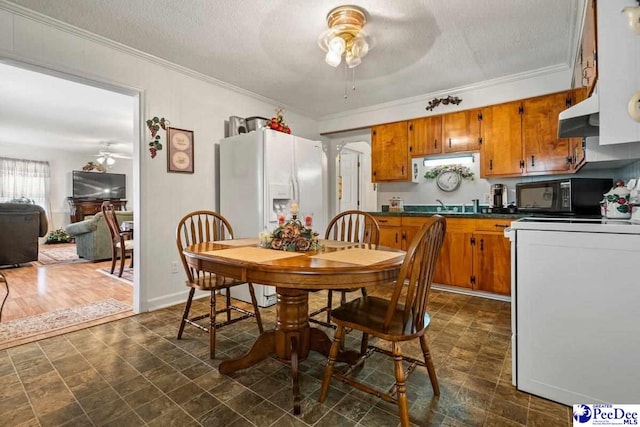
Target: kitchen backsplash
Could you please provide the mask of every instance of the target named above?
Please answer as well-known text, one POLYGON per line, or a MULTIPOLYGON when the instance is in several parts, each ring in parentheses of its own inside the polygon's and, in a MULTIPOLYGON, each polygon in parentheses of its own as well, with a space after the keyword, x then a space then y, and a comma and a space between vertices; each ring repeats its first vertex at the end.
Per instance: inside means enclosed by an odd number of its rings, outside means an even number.
POLYGON ((515 202, 515 187, 517 183, 573 177, 580 177, 622 179, 636 178, 640 177, 640 161, 624 168, 581 171, 574 175, 561 175, 533 176, 517 178, 503 178, 481 179, 479 171, 479 154, 474 154, 474 162, 466 165, 474 172, 475 180, 463 180, 459 188, 452 192, 446 192, 439 190, 434 179, 426 180, 423 176, 428 168, 420 164, 419 176, 421 177, 419 183, 378 183, 378 210, 382 210, 382 205, 388 205, 391 197, 398 197, 403 200, 406 209, 407 205, 428 205, 438 206, 437 199, 441 200, 446 205, 471 205, 473 199, 479 199, 480 204, 488 205, 488 200, 491 184, 497 183, 506 184, 508 189, 508 203, 515 202))

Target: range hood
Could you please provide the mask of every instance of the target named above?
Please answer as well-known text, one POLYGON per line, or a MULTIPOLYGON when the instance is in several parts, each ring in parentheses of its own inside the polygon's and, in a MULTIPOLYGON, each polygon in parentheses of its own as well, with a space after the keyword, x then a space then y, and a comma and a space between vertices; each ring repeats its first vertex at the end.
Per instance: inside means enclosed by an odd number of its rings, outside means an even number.
POLYGON ((599 101, 597 87, 590 97, 563 111, 559 115, 558 137, 562 138, 573 137, 587 137, 599 135, 599 101))

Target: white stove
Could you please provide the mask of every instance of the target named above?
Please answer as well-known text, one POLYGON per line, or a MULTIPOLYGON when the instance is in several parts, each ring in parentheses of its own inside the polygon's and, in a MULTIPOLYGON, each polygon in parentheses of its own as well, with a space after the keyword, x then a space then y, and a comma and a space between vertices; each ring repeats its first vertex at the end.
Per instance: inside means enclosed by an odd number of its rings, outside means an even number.
POLYGON ((525 217, 513 222, 511 228, 517 230, 532 230, 555 231, 578 232, 601 233, 626 234, 640 234, 640 223, 628 220, 618 220, 599 218, 580 218, 560 217, 556 218, 548 217, 525 217))
POLYGON ((512 321, 513 383, 521 390, 568 405, 602 403, 640 403, 640 259, 640 224, 622 220, 559 218, 535 218, 516 220, 504 233, 512 241, 512 321))

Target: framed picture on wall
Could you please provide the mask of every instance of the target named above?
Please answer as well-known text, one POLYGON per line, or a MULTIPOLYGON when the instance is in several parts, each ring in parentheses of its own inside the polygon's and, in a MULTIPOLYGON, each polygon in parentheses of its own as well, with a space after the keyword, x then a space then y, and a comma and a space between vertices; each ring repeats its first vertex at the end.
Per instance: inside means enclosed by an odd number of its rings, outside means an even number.
POLYGON ((175 128, 171 127, 167 127, 167 171, 178 173, 194 173, 194 138, 193 131, 175 128))

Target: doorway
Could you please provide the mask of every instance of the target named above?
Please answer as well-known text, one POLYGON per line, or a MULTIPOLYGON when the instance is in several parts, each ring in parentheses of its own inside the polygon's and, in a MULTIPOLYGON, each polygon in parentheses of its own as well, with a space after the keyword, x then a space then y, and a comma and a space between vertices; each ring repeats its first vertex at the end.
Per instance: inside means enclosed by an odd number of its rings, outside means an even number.
POLYGON ((374 184, 371 183, 371 152, 370 145, 365 142, 352 142, 337 147, 338 153, 336 157, 335 175, 336 189, 336 198, 335 202, 336 210, 335 214, 348 210, 352 210, 375 211, 377 206, 377 190, 374 184))
MULTIPOLYGON (((72 196, 72 170, 81 170, 91 161, 97 164, 99 157, 111 157, 112 161, 105 164, 111 167, 107 172, 126 174, 128 210, 132 210, 135 219, 139 211, 139 166, 141 127, 141 95, 139 91, 10 60, 0 57, 0 73, 6 72, 6 78, 0 78, 0 92, 7 96, 9 101, 0 106, 0 125, 3 129, 18 124, 22 127, 5 132, 0 141, 1 156, 49 162, 51 173, 49 194, 52 203, 43 206, 48 213, 49 232, 65 228, 71 221, 67 197, 72 196), (105 140, 129 145, 121 157, 114 154, 114 144, 104 144, 105 140), (115 123, 122 124, 126 137, 115 129, 115 123), (121 100, 120 104, 116 101, 109 111, 109 100, 121 100), (42 84, 29 83, 29 79, 40 79, 42 84), (108 115, 111 110, 117 110, 115 115, 108 115)), ((111 261, 44 264, 40 263, 22 264, 18 267, 2 269, 12 289, 4 309, 3 322, 65 310, 70 310, 107 300, 127 303, 129 307, 106 308, 104 312, 118 311, 117 316, 129 315, 139 311, 139 242, 135 242, 133 281, 127 282, 99 271, 110 266, 111 261)), ((111 315, 100 318, 101 322, 118 318, 111 315)), ((40 248, 48 248, 54 245, 43 245, 45 239, 40 239, 40 248)), ((78 329, 96 324, 93 320, 78 329)))

